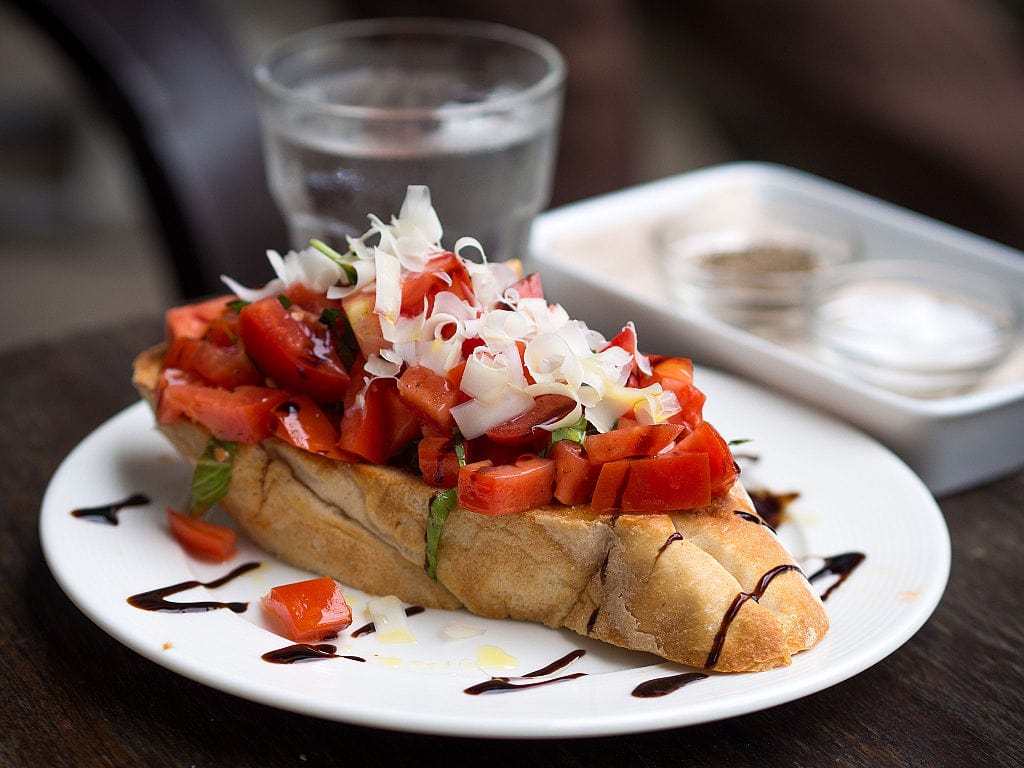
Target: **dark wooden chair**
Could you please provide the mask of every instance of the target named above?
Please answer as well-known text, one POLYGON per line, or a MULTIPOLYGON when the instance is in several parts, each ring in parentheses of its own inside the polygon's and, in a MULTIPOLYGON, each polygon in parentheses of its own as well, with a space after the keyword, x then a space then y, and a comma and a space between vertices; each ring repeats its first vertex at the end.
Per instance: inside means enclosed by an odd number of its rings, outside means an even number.
POLYGON ((269 194, 264 174, 254 85, 217 15, 201 0, 142 2, 131 0, 14 0, 14 4, 64 51, 99 105, 120 129, 145 182, 148 198, 184 299, 224 290, 218 276, 225 272, 248 284, 263 283, 270 277, 263 251, 288 247, 285 225, 269 194))

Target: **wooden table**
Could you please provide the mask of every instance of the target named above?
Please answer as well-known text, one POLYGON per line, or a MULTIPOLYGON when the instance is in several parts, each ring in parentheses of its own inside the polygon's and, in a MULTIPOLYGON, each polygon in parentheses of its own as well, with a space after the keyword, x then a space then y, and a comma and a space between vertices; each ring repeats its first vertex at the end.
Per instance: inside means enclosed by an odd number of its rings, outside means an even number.
POLYGON ((0 518, 0 765, 9 766, 377 766, 472 765, 643 766, 696 765, 747 766, 1010 766, 1024 763, 1024 472, 940 501, 953 538, 953 564, 949 586, 935 614, 916 636, 885 660, 844 683, 789 704, 721 722, 649 734, 552 742, 468 740, 393 733, 324 721, 277 710, 213 690, 159 667, 116 642, 81 614, 56 584, 43 560, 37 530, 41 498, 52 473, 69 450, 100 423, 136 399, 127 374, 133 355, 160 335, 160 322, 148 320, 0 355, 0 518))

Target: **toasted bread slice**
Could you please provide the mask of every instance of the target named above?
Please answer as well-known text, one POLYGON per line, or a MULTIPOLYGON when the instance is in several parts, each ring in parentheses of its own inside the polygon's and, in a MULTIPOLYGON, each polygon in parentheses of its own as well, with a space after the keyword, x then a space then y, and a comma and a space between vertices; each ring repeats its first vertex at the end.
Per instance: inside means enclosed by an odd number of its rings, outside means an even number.
MULTIPOLYGON (((757 671, 788 664, 793 654, 814 646, 827 632, 828 622, 822 603, 771 528, 752 521, 753 505, 739 481, 708 507, 665 514, 598 514, 583 506, 551 506, 496 518, 456 508, 446 520, 438 551, 437 581, 430 578, 423 568, 428 508, 436 490, 403 469, 330 460, 271 438, 259 444, 239 446, 227 495, 220 502, 250 540, 284 561, 373 594, 393 594, 407 602, 447 610, 462 607, 481 616, 533 621, 570 630, 626 648, 653 653, 682 664, 721 671, 757 671)), ((185 459, 194 464, 210 437, 203 427, 184 420, 160 429, 185 459)), ((155 346, 135 359, 134 385, 152 406, 164 348, 155 346)))

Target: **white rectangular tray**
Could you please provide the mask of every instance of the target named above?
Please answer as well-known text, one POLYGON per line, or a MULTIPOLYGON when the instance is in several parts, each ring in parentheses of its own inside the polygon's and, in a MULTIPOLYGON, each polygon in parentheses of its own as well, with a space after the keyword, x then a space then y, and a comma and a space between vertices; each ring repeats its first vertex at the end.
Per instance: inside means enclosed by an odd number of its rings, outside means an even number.
POLYGON ((997 277, 1024 303, 1024 254, 814 176, 772 164, 740 163, 707 168, 565 206, 539 215, 533 228, 527 267, 541 272, 547 296, 610 338, 629 319, 636 322, 643 351, 678 355, 755 380, 835 414, 879 439, 911 466, 937 496, 992 480, 1024 465, 1024 345, 1019 341, 1011 357, 974 391, 938 399, 918 399, 883 390, 826 365, 808 345, 767 340, 677 304, 665 289, 650 231, 655 221, 702 197, 738 183, 781 190, 790 198, 844 218, 859 235, 863 258, 903 258, 952 263, 997 277))

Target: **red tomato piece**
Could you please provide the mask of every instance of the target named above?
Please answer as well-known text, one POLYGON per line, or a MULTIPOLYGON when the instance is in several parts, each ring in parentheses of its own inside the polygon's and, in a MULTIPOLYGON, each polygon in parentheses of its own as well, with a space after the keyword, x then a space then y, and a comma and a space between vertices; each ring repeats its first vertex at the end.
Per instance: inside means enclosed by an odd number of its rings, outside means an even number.
POLYGON ((461 299, 469 300, 474 296, 471 277, 461 259, 451 252, 446 252, 428 260, 422 272, 409 275, 403 280, 401 312, 403 316, 415 316, 433 308, 433 301, 437 294, 443 292, 451 292, 461 299))
POLYGON ((218 346, 225 347, 237 346, 239 344, 238 317, 237 311, 226 307, 223 312, 210 323, 203 337, 204 340, 218 346))
POLYGON ((341 586, 328 576, 274 587, 262 599, 262 604, 267 613, 275 619, 277 624, 287 638, 297 643, 314 642, 333 637, 352 623, 351 610, 345 599, 341 586))
POLYGON ((547 394, 536 397, 531 409, 487 431, 485 435, 495 442, 510 445, 523 445, 534 442, 538 436, 546 440, 550 439, 550 432, 542 428, 560 420, 570 413, 577 404, 570 398, 556 394, 547 394))
POLYGON ((414 365, 407 368, 397 380, 398 391, 406 405, 424 421, 443 431, 450 431, 454 423, 450 410, 461 401, 460 392, 446 378, 421 365, 414 365))
POLYGON ((600 473, 601 467, 590 462, 582 445, 570 440, 560 440, 552 446, 549 456, 555 463, 555 480, 554 497, 560 502, 567 505, 575 505, 584 504, 590 501, 600 473))
POLYGON ((591 461, 597 464, 632 457, 654 456, 673 442, 685 428, 680 425, 667 423, 652 425, 643 425, 639 424, 623 426, 602 434, 588 435, 585 439, 586 452, 591 461))
POLYGON ((532 455, 523 455, 513 464, 495 466, 489 461, 476 462, 459 468, 458 493, 459 505, 466 509, 488 515, 512 514, 547 505, 552 501, 555 468, 553 460, 532 455))
POLYGON ((263 383, 264 377, 241 348, 237 346, 220 346, 209 341, 184 338, 179 338, 171 343, 165 356, 163 365, 168 368, 179 369, 196 373, 209 384, 230 389, 241 385, 258 385, 263 383))
POLYGON ((224 526, 179 513, 167 507, 167 516, 171 532, 175 538, 188 553, 196 558, 213 562, 222 562, 231 558, 236 551, 237 535, 235 531, 224 526))
POLYGON ((679 441, 672 453, 697 452, 707 454, 709 462, 709 480, 711 495, 717 495, 729 489, 739 475, 739 470, 728 443, 710 423, 703 422, 691 433, 679 441))
POLYGON ((222 314, 227 304, 237 298, 232 295, 227 295, 187 305, 171 308, 165 313, 165 335, 167 340, 171 341, 181 338, 199 339, 203 338, 212 321, 222 314))
POLYGON ((674 357, 652 357, 652 376, 655 381, 659 381, 666 377, 671 377, 692 384, 693 380, 693 363, 691 359, 674 357))
POLYGON ((515 295, 518 299, 529 298, 544 299, 544 294, 541 277, 538 272, 534 272, 525 276, 505 290, 505 295, 515 295))
POLYGON ((457 486, 460 464, 455 450, 454 441, 448 438, 436 436, 428 436, 419 441, 418 448, 418 463, 423 480, 431 486, 443 488, 451 488, 457 486))
POLYGON ((525 453, 535 453, 540 451, 550 443, 550 435, 546 432, 536 435, 535 442, 522 445, 498 443, 490 439, 486 434, 465 442, 466 458, 467 462, 475 462, 489 460, 495 465, 514 464, 519 457, 525 453))
POLYGON ((337 446, 339 435, 337 429, 320 407, 308 396, 298 395, 283 402, 274 408, 272 414, 275 436, 301 449, 324 456, 335 458, 340 458, 337 446))
POLYGON ((707 506, 711 501, 709 460, 706 453, 670 453, 651 458, 630 460, 628 478, 622 492, 620 509, 624 512, 657 512, 686 509, 707 506))
POLYGON ((611 347, 619 347, 634 356, 637 354, 637 341, 635 328, 631 324, 626 326, 599 351, 607 350, 611 347))
POLYGON ((336 350, 337 336, 315 316, 300 308, 286 309, 277 297, 269 297, 243 307, 239 316, 239 332, 246 351, 260 369, 280 387, 299 394, 305 394, 320 402, 335 402, 341 400, 349 384, 349 375, 340 361, 336 350))
POLYGON ((344 400, 345 408, 339 428, 340 436, 337 446, 340 450, 371 463, 382 464, 399 452, 420 434, 420 422, 415 413, 406 406, 398 393, 395 379, 375 379, 367 386, 364 380, 364 360, 360 355, 353 365, 351 381, 344 400), (357 406, 357 396, 363 391, 362 403, 357 406))
POLYGON ((206 427, 217 439, 248 444, 256 443, 271 436, 272 410, 289 397, 283 391, 262 387, 244 386, 228 390, 177 380, 174 371, 165 371, 162 375, 164 381, 158 403, 157 420, 159 424, 172 424, 182 416, 206 427))
POLYGON ((625 459, 601 464, 596 484, 592 495, 591 506, 594 511, 601 512, 613 511, 621 508, 623 492, 629 477, 631 462, 625 459))
POLYGON ((692 430, 701 424, 703 420, 702 412, 706 397, 704 393, 692 384, 687 383, 683 380, 672 377, 665 377, 660 381, 662 388, 675 394, 680 406, 680 412, 667 419, 669 423, 682 425, 692 430))

